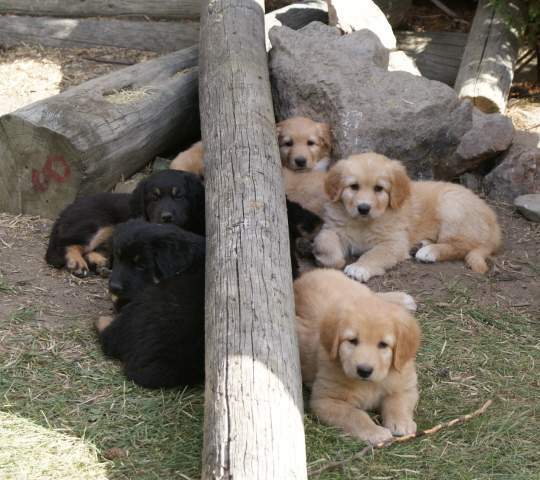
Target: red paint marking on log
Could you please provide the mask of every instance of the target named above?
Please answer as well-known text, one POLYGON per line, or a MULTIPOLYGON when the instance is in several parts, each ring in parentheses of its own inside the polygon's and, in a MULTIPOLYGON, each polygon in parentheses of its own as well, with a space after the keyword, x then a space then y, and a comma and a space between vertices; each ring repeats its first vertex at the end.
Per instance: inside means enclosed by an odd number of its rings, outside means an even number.
POLYGON ((71 172, 69 164, 66 161, 61 155, 49 155, 42 171, 33 169, 32 174, 32 184, 34 191, 43 193, 47 191, 53 179, 54 180, 63 184, 69 177, 71 172), (55 163, 59 163, 65 168, 62 176, 52 168, 55 163), (43 177, 43 181, 41 181, 41 176, 43 177))

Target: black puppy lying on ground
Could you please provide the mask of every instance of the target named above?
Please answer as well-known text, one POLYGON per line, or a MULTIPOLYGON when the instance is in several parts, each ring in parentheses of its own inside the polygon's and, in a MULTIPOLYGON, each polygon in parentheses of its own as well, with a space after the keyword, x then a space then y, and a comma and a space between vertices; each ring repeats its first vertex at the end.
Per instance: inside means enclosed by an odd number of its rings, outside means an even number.
POLYGON ((101 317, 94 323, 104 354, 121 360, 124 364, 124 373, 127 378, 144 387, 152 388, 171 387, 202 381, 204 376, 204 269, 198 269, 193 272, 176 274, 163 280, 157 284, 146 287, 116 318, 108 317, 101 317))
POLYGON ((192 173, 176 170, 164 170, 155 173, 141 180, 132 194, 132 206, 133 218, 141 218, 151 222, 163 224, 172 224, 204 236, 205 222, 205 209, 204 188, 196 175, 192 173))
POLYGON ((79 277, 85 277, 90 269, 100 274, 108 274, 111 235, 114 230, 116 224, 124 222, 131 218, 131 194, 97 193, 80 199, 64 209, 52 227, 45 258, 47 262, 55 268, 60 269, 65 266, 67 270, 79 277))
POLYGON ((142 180, 132 194, 96 193, 78 200, 64 209, 53 226, 46 255, 46 262, 58 269, 65 267, 76 276, 85 277, 90 269, 102 275, 108 275, 110 271, 110 240, 116 225, 138 217, 157 223, 172 224, 197 233, 204 234, 204 189, 193 173, 171 170, 158 171, 142 180))
POLYGON ((180 272, 192 272, 198 270, 204 270, 205 252, 205 238, 194 233, 184 230, 173 225, 161 225, 144 221, 139 219, 134 219, 117 226, 113 239, 113 257, 114 267, 109 279, 109 292, 114 299, 115 310, 119 312, 126 304, 135 299, 146 286, 155 284, 168 277, 180 272))

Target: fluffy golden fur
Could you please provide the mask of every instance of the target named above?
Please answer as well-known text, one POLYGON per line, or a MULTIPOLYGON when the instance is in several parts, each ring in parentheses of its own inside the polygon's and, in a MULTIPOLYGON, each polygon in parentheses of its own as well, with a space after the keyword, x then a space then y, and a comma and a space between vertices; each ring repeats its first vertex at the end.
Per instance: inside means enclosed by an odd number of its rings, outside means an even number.
POLYGON ((304 274, 294 282, 294 288, 300 356, 303 383, 312 390, 310 403, 311 409, 323 424, 340 427, 344 433, 374 444, 395 435, 400 436, 416 432, 416 425, 413 419, 413 411, 418 400, 417 377, 414 364, 414 356, 419 346, 420 332, 415 317, 397 303, 411 307, 415 302, 407 295, 400 292, 378 294, 336 270, 317 269, 304 274), (365 411, 378 411, 382 418, 382 426, 375 424, 365 411))
POLYGON ((315 170, 309 171, 297 171, 291 170, 285 167, 282 167, 283 178, 286 196, 291 201, 299 204, 303 207, 323 218, 325 211, 325 205, 329 200, 325 192, 324 185, 326 174, 315 170))
POLYGON ((331 137, 330 126, 325 123, 316 122, 310 119, 302 117, 293 117, 276 124, 281 161, 283 166, 292 170, 306 171, 315 170, 322 172, 326 172, 330 162, 331 144, 332 146, 331 137))
POLYGON ((314 254, 319 265, 340 269, 344 267, 347 275, 360 281, 366 281, 373 276, 384 274, 386 270, 413 255, 420 261, 429 262, 463 259, 474 272, 483 274, 488 271, 487 258, 499 249, 501 242, 501 234, 495 213, 486 203, 465 187, 450 183, 430 181, 410 181, 402 163, 374 153, 365 153, 337 162, 327 174, 324 187, 330 201, 325 205, 324 225, 314 244, 314 254), (345 267, 347 255, 361 255, 358 261, 345 267))
POLYGON ((199 141, 186 150, 177 155, 171 162, 169 169, 181 170, 193 173, 197 176, 204 186, 204 168, 202 146, 202 141, 199 141))

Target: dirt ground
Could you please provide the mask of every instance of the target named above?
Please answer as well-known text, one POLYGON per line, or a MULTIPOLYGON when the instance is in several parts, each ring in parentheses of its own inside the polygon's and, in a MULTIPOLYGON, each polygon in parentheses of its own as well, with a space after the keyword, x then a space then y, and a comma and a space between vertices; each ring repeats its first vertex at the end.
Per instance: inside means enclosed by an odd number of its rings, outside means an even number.
MULTIPOLYGON (((107 296, 107 281, 93 274, 86 279, 79 279, 63 271, 56 271, 45 263, 44 254, 52 222, 38 217, 21 217, 0 213, 0 318, 9 316, 20 310, 30 309, 39 311, 39 318, 46 322, 61 322, 74 316, 94 317, 109 312, 110 306, 107 296)), ((401 289, 415 293, 430 294, 444 303, 454 285, 468 288, 471 295, 479 301, 494 304, 509 312, 524 309, 535 310, 540 296, 540 225, 527 221, 509 205, 495 205, 502 227, 504 239, 503 249, 493 259, 493 270, 484 277, 471 273, 462 262, 450 262, 428 265, 410 261, 404 262, 384 276, 370 280, 369 285, 380 290, 401 289)), ((53 95, 70 87, 133 63, 156 57, 158 53, 100 47, 92 49, 58 49, 35 46, 0 46, 0 114, 5 114, 31 102, 53 95)), ((522 133, 540 132, 540 104, 536 95, 540 89, 534 84, 514 85, 513 97, 507 112, 522 133)), ((431 6, 414 9, 411 21, 417 29, 426 27, 429 21, 429 28, 462 29, 462 24, 450 21, 431 6)), ((459 12, 470 21, 470 12, 459 12)))

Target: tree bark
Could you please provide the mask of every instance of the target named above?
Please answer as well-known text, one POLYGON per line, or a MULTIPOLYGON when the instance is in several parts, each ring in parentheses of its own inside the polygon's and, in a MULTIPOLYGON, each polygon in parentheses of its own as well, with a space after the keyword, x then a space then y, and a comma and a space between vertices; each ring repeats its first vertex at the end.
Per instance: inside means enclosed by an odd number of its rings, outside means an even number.
POLYGON ((93 17, 97 16, 120 17, 154 17, 172 19, 186 19, 197 20, 200 15, 200 0, 162 0, 158 1, 146 0, 88 0, 84 1, 70 0, 0 0, 0 14, 8 14, 38 16, 73 17, 93 17))
MULTIPOLYGON (((475 106, 484 113, 504 112, 510 90, 516 63, 519 45, 517 31, 508 27, 500 13, 493 8, 489 0, 479 0, 477 8, 456 80, 454 88, 460 98, 469 98, 475 106)), ((521 5, 512 0, 507 2, 512 15, 518 16, 522 15, 521 5)))
POLYGON ((0 117, 0 153, 3 169, 0 179, 0 208, 6 212, 39 215, 54 219, 61 210, 78 198, 94 192, 110 190, 122 177, 128 178, 156 156, 196 136, 199 124, 198 107, 198 46, 190 48, 120 70, 70 89, 58 95, 33 103, 10 114, 0 117), (128 103, 113 103, 116 99, 128 103))
POLYGON ((122 48, 133 48, 161 52, 174 52, 199 43, 199 23, 126 21, 97 20, 81 19, 69 19, 26 17, 0 17, 0 44, 10 44, 23 42, 27 44, 39 44, 45 47, 63 48, 68 47, 89 48, 99 46, 108 46, 122 48))
POLYGON ((303 422, 303 405, 292 289, 285 200, 268 74, 262 0, 207 0, 202 2, 200 101, 202 139, 204 147, 207 220, 206 375, 203 479, 271 480, 307 478, 303 422))

